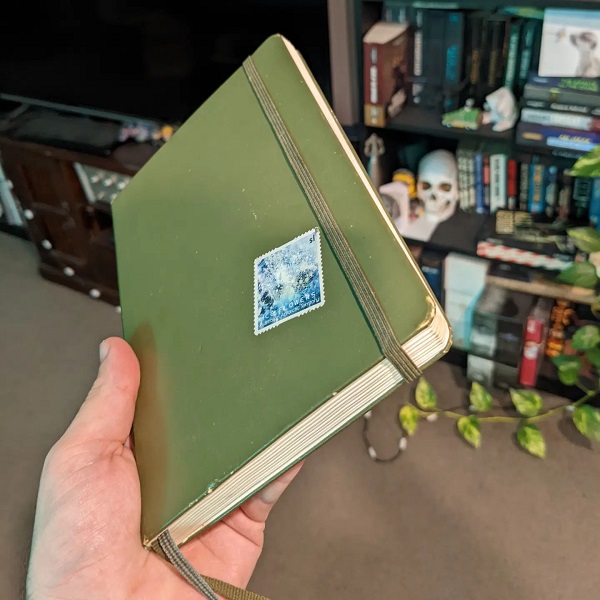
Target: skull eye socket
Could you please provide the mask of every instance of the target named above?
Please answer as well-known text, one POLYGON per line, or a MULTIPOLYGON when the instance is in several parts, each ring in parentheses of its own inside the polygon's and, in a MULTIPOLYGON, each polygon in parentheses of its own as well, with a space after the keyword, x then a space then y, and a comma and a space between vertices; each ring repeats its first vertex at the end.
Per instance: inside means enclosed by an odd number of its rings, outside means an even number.
POLYGON ((425 181, 422 181, 420 185, 423 190, 428 190, 432 187, 430 183, 425 181))
POLYGON ((452 189, 452 184, 450 183, 443 183, 439 185, 439 189, 442 191, 446 192, 450 192, 452 189))

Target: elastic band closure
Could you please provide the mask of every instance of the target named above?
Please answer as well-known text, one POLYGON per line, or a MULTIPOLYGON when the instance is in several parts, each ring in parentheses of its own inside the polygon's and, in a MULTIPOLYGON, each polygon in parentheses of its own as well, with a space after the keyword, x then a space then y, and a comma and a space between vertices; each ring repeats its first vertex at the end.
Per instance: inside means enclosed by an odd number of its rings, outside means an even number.
POLYGON ((349 244, 306 165, 250 56, 243 63, 244 70, 254 92, 289 163, 292 168, 325 235, 364 313, 382 352, 389 361, 395 366, 406 381, 412 381, 420 376, 420 371, 402 348, 375 294, 349 244))

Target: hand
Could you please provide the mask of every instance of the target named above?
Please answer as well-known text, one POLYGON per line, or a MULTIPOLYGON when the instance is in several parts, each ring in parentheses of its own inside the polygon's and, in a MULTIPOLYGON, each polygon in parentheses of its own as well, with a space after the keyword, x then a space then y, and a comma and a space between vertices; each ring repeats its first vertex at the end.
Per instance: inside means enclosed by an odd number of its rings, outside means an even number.
MULTIPOLYGON (((100 347, 101 364, 98 377, 72 423, 47 455, 41 477, 26 590, 28 600, 74 599, 99 600, 163 599, 198 600, 200 596, 171 565, 154 553, 142 548, 140 532, 140 487, 130 436, 139 381, 139 366, 134 353, 126 342, 118 338, 109 338, 100 347)), ((273 505, 300 469, 299 464, 210 529, 184 546, 182 552, 199 573, 226 581, 238 587, 246 587, 262 550, 265 521, 273 505)))

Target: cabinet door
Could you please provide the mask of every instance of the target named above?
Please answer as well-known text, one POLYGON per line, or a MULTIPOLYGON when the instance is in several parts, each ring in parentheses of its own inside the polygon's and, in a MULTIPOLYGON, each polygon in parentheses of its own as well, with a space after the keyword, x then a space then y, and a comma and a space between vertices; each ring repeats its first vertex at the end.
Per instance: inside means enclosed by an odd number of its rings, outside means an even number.
POLYGON ((25 212, 31 234, 41 254, 59 267, 70 266, 81 268, 87 261, 88 229, 85 222, 85 198, 72 164, 39 153, 11 147, 2 149, 2 162, 7 176, 13 183, 15 194, 19 199, 25 212))

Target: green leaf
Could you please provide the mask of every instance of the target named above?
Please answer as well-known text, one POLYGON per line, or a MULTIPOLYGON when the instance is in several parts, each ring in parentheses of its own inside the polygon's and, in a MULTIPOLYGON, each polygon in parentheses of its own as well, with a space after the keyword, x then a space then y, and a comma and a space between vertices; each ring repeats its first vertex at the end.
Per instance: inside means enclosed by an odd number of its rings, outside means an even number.
POLYGON ((470 405, 478 412, 484 412, 490 410, 492 403, 492 396, 486 389, 477 382, 473 380, 469 397, 470 405))
POLYGON ((584 252, 589 253, 600 251, 600 231, 590 227, 579 227, 573 228, 567 230, 568 235, 577 247, 584 252))
POLYGON ((592 365, 598 369, 600 369, 600 347, 595 347, 586 351, 585 355, 587 359, 592 365))
POLYGON ((589 152, 577 160, 569 172, 573 177, 593 177, 600 176, 600 147, 597 146, 589 152))
POLYGON ((575 286, 587 288, 594 288, 598 280, 596 268, 591 262, 585 261, 581 262, 573 263, 568 267, 561 271, 557 277, 557 281, 575 286))
POLYGON ((425 378, 421 377, 416 387, 415 398, 416 402, 421 409, 426 410, 434 410, 437 406, 437 397, 435 392, 431 386, 425 378))
POLYGON ((460 433, 467 442, 472 446, 476 448, 479 448, 481 444, 481 435, 479 421, 476 416, 470 415, 472 416, 465 416, 460 418, 457 423, 457 427, 460 433))
POLYGON ((413 406, 409 404, 402 407, 399 413, 399 417, 402 427, 406 433, 410 436, 414 434, 417 428, 421 415, 419 411, 413 406))
POLYGON ((553 364, 557 367, 559 379, 564 385, 573 385, 577 382, 580 370, 582 366, 582 361, 580 357, 572 355, 566 355, 562 354, 552 358, 553 364))
POLYGON ((577 350, 588 350, 597 346, 600 342, 600 329, 594 325, 587 325, 577 329, 572 339, 572 347, 577 350))
POLYGON ((573 414, 573 421, 578 430, 586 437, 595 441, 600 441, 600 411, 588 405, 584 405, 577 407, 573 414))
POLYGON ((533 417, 539 413, 543 406, 543 402, 541 396, 536 392, 528 390, 518 390, 510 388, 511 399, 517 410, 522 416, 529 417, 533 417))
POLYGON ((546 443, 540 430, 534 424, 522 424, 517 431, 517 439, 522 448, 534 456, 541 458, 545 458, 546 454, 546 443))

